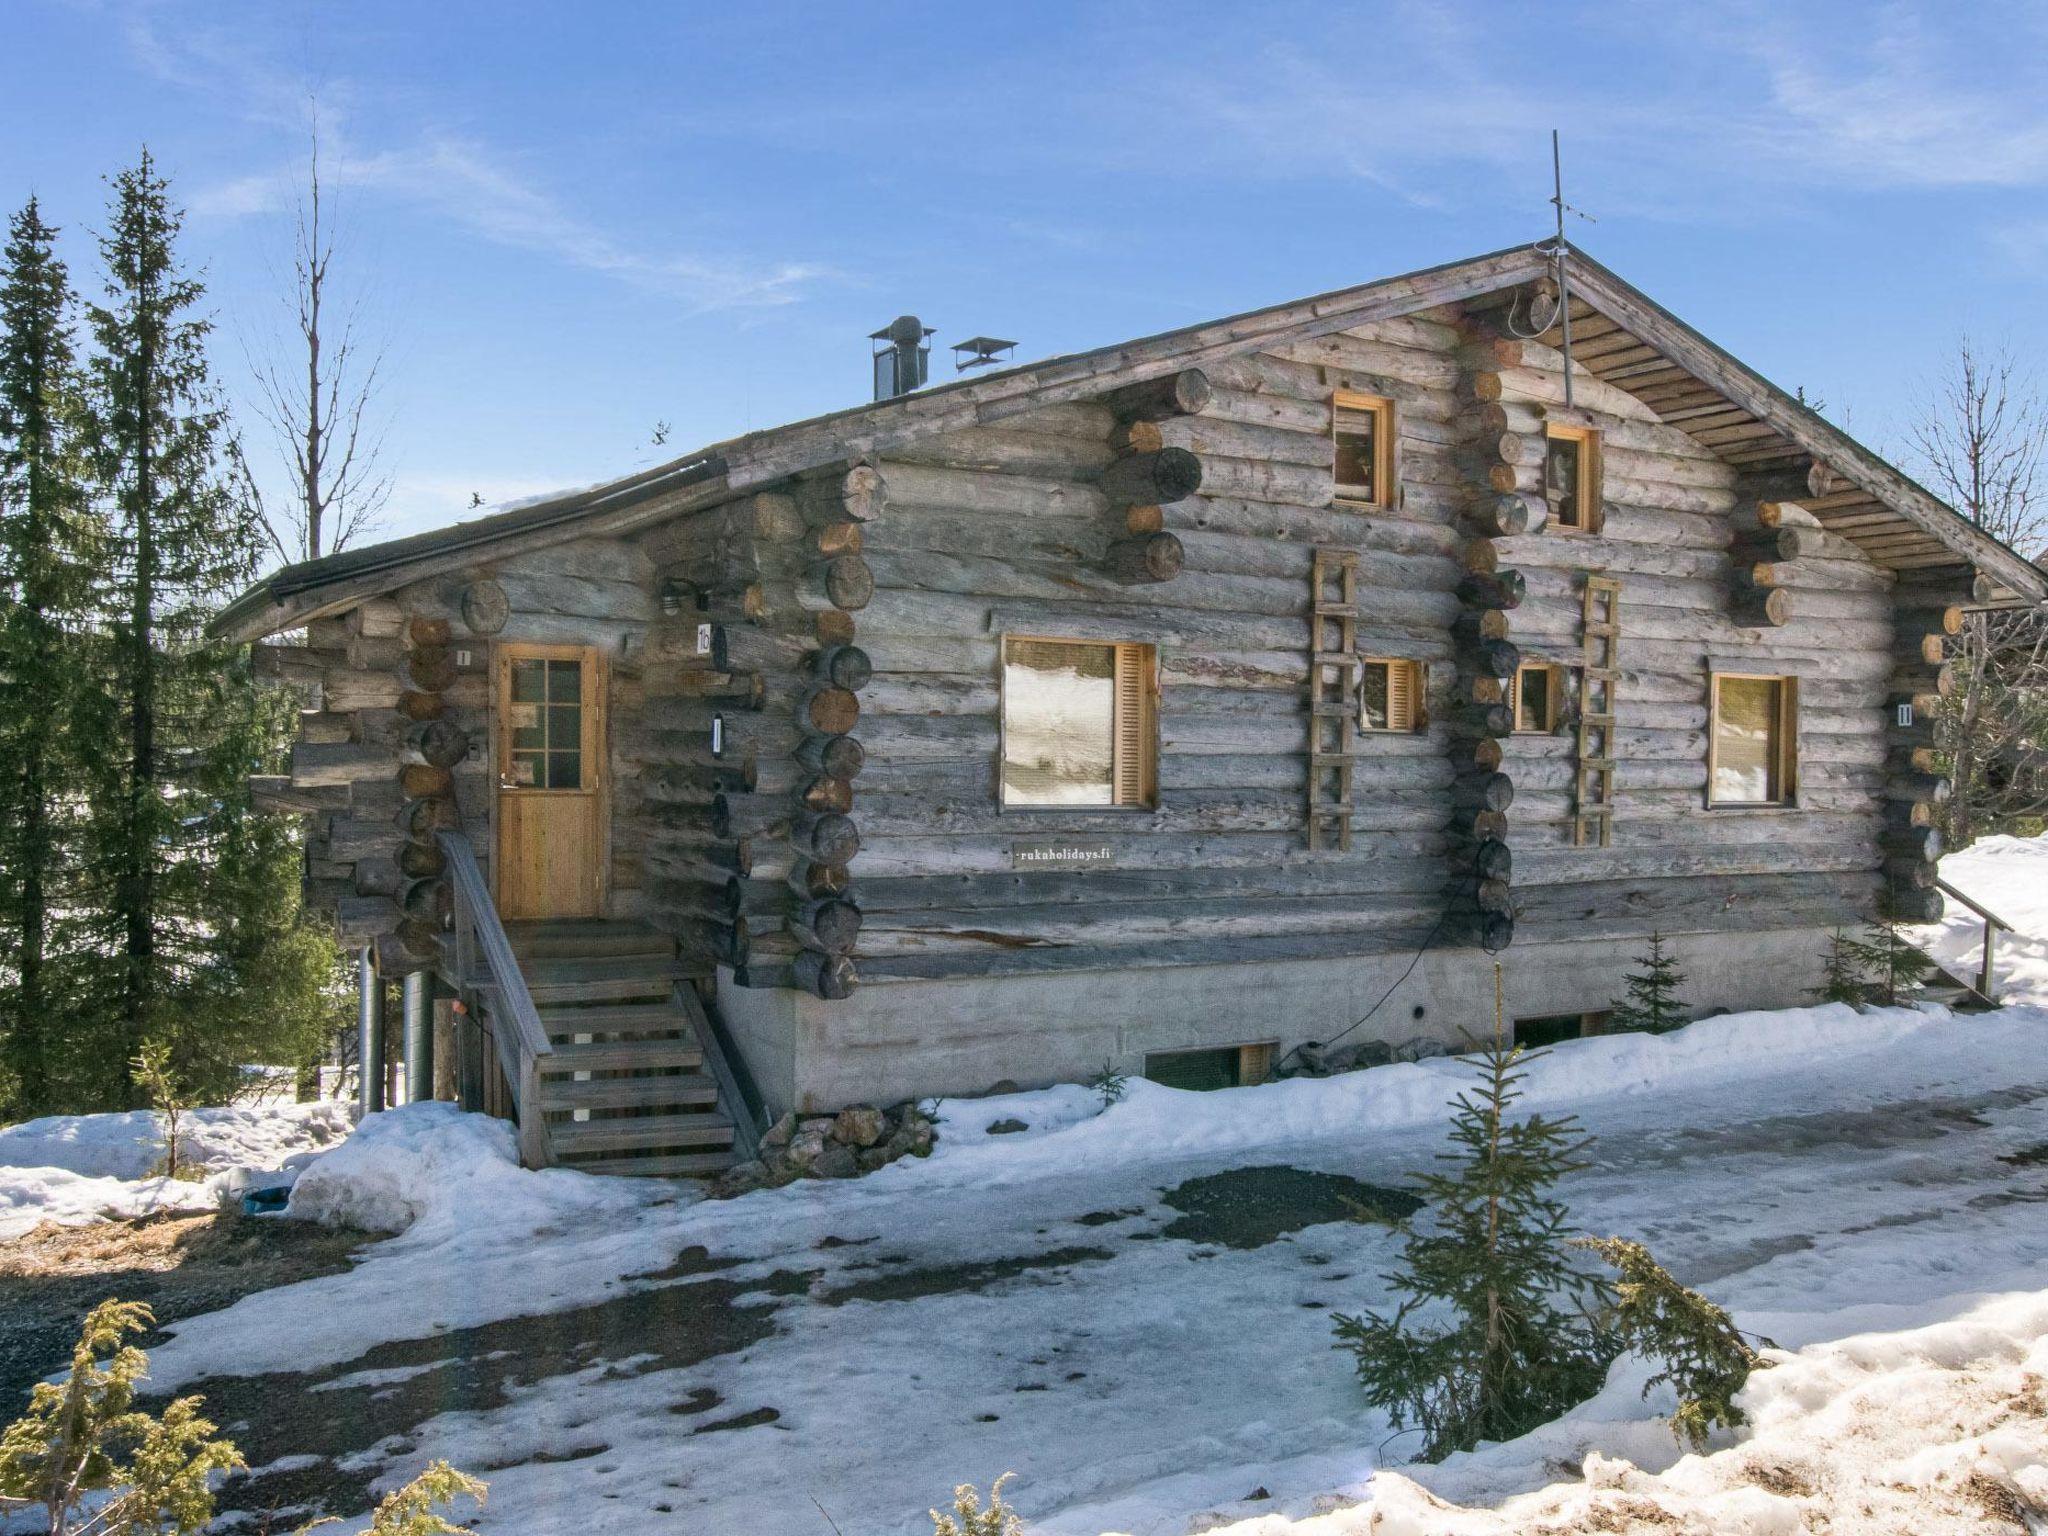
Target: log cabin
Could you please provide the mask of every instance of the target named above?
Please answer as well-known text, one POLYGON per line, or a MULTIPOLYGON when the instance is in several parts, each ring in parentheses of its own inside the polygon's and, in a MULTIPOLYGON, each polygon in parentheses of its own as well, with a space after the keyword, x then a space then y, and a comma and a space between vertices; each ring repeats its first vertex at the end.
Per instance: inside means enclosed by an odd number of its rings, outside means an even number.
POLYGON ((274 572, 214 621, 302 696, 290 773, 257 781, 262 804, 305 817, 306 896, 360 952, 366 1021, 390 977, 403 979, 409 1038, 453 1038, 463 1100, 516 1119, 525 1159, 620 1173, 705 1173, 750 1152, 768 1116, 1125 1072, 1187 1084, 1256 1082, 1307 1045, 1458 1038, 1492 1026, 1496 971, 1524 1035, 1595 1023, 1654 930, 1686 966, 1695 1011, 1799 1003, 1837 926, 1938 913, 1932 808, 1946 795, 1929 729, 1965 608, 2048 598, 2044 573, 1576 248, 1549 240, 1091 351, 922 386, 919 325, 879 334, 887 399, 732 440, 606 484, 274 572))

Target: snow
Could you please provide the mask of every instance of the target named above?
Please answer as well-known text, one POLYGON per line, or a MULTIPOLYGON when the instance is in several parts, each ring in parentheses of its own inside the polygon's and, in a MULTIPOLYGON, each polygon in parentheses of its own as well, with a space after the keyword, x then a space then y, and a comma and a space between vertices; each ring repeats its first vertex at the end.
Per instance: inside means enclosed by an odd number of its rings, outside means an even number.
MULTIPOLYGON (((1628 1486, 1660 1479, 1725 1523, 1764 1496, 1742 1484, 1738 1456, 1767 1434, 1810 1461, 1914 1439, 1903 1420, 1890 1441, 1853 1428, 1846 1415, 1897 1374, 1901 1392, 1928 1394, 1935 1351, 1983 1353, 1987 1362, 1940 1402, 1988 1404, 2034 1350, 2017 1321, 2006 1345, 1994 1293, 2033 1291, 2048 1255, 2048 1169, 1998 1160, 2048 1142, 2048 1011, 2020 1007, 1982 1015, 1828 1007, 1723 1017, 1665 1036, 1574 1041, 1531 1065, 1528 1106, 1579 1114, 1599 1137, 1597 1162, 1565 1191, 1583 1227, 1641 1237, 1668 1264, 1795 1355, 1751 1387, 1756 1429, 1719 1470, 1694 1471, 1640 1389, 1646 1368, 1623 1361, 1599 1397, 1535 1435, 1433 1468, 1402 1467, 1408 1448, 1365 1408, 1329 1334, 1329 1312, 1379 1305, 1398 1239, 1385 1228, 1337 1221, 1244 1251, 1164 1237, 1160 1190, 1221 1168, 1284 1164, 1403 1184, 1435 1162, 1446 1104, 1468 1075, 1442 1059, 1203 1096, 1136 1081, 1113 1108, 1081 1086, 942 1105, 939 1149, 866 1177, 705 1202, 666 1185, 517 1170, 508 1129, 429 1104, 376 1116, 301 1176, 292 1210, 397 1231, 349 1271, 263 1294, 184 1324, 151 1357, 155 1385, 169 1391, 213 1373, 281 1373, 279 1392, 385 1393, 444 1375, 393 1344, 518 1319, 587 1307, 588 1352, 550 1357, 537 1337, 503 1403, 428 1405, 424 1422, 331 1448, 394 1487, 434 1456, 488 1472, 480 1529, 596 1536, 657 1526, 809 1535, 823 1527, 813 1496, 847 1533, 919 1533, 954 1483, 1018 1471, 1012 1498, 1041 1536, 1174 1533, 1251 1520, 1246 1531, 1365 1531, 1359 1502, 1440 1499, 1467 1506, 1593 1495, 1558 1474, 1597 1453, 1628 1486), (684 1298, 708 1280, 670 1267, 691 1248, 708 1250, 737 1307, 763 1310, 767 1336, 709 1357, 653 1364, 645 1316, 618 1337, 603 1333, 606 1309, 669 1287, 684 1298), (1881 1346, 1852 1338, 1948 1327, 1982 1314, 1975 1333, 1881 1346), (699 1438, 692 1427, 763 1407, 776 1422, 699 1438), (936 1269, 940 1280, 891 1295, 835 1292, 936 1269), (1019 1271, 963 1283, 964 1269, 1022 1258, 1019 1271), (699 1392, 721 1400, 704 1418, 679 1417, 699 1392)), ((2034 1452, 2024 1440, 1960 1410, 1912 1443, 1953 1448, 1913 1474, 1950 1476, 1985 1442, 2023 1471, 2034 1452)))
POLYGON ((207 1176, 201 1181, 149 1177, 164 1154, 162 1121, 149 1111, 40 1118, 0 1129, 0 1241, 15 1237, 46 1221, 67 1225, 172 1212, 204 1212, 253 1185, 288 1182, 309 1156, 346 1138, 352 1123, 351 1111, 335 1102, 194 1109, 181 1118, 181 1163, 207 1176))
MULTIPOLYGON (((1980 839, 1969 848, 1941 860, 1941 878, 1979 902, 2005 922, 2018 925, 2018 931, 2001 934, 1997 944, 1995 990, 2000 1001, 2048 1005, 2048 836, 2028 839, 1999 835, 1980 839)), ((1960 977, 1975 980, 1981 960, 1983 920, 1950 897, 1942 922, 1907 930, 1910 937, 1960 977)))

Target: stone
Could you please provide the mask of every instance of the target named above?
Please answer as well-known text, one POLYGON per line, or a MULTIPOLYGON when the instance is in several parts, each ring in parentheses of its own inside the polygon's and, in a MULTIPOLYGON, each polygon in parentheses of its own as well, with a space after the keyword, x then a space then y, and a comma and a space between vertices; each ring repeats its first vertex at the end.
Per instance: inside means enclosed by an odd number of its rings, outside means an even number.
POLYGON ((886 1131, 885 1117, 880 1110, 871 1106, 857 1105, 842 1110, 833 1123, 832 1139, 842 1144, 861 1149, 871 1148, 882 1139, 886 1131))
POLYGON ((829 1143, 825 1130, 807 1124, 796 1132, 788 1147, 786 1158, 791 1165, 799 1169, 810 1169, 826 1150, 829 1143))
POLYGON ((873 1172, 893 1160, 894 1155, 882 1145, 861 1150, 856 1155, 856 1161, 859 1171, 863 1173, 873 1172))
POLYGON ((996 1082, 983 1091, 981 1097, 989 1097, 1013 1094, 1020 1092, 1020 1086, 1013 1080, 1005 1078, 996 1082))
POLYGON ((859 1170, 856 1155, 853 1150, 845 1146, 836 1144, 825 1147, 813 1163, 810 1170, 812 1176, 824 1179, 852 1178, 859 1170))
POLYGON ((771 1171, 765 1162, 757 1159, 740 1163, 727 1170, 720 1180, 720 1193, 727 1195, 743 1194, 766 1186, 772 1181, 771 1171))
POLYGON ((1026 1131, 1030 1128, 1027 1122, 1010 1116, 992 1123, 986 1127, 986 1133, 990 1135, 1012 1134, 1026 1131))
POLYGON ((785 1114, 765 1131, 760 1140, 762 1146, 768 1148, 777 1148, 787 1146, 795 1133, 798 1123, 797 1117, 793 1111, 785 1114))

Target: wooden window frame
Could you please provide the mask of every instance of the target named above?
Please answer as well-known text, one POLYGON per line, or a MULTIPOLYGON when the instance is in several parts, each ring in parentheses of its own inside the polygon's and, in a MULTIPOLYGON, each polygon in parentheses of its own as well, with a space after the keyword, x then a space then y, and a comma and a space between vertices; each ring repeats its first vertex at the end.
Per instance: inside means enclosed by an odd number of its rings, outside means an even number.
POLYGON ((1158 809, 1159 674, 1157 646, 1150 642, 1117 641, 1091 637, 1004 633, 998 657, 999 725, 995 793, 999 812, 1093 814, 1114 812, 1151 813, 1158 809), (1008 707, 1006 688, 1009 650, 1013 642, 1101 647, 1112 652, 1112 802, 1107 805, 1061 805, 1010 801, 1006 795, 1003 766, 1007 759, 1008 707), (1125 710, 1128 693, 1125 677, 1127 667, 1136 673, 1137 707, 1141 712, 1136 731, 1136 761, 1126 758, 1125 710), (1127 784, 1134 785, 1136 798, 1124 798, 1127 784))
POLYGON ((1359 665, 1357 727, 1362 734, 1416 734, 1425 729, 1427 722, 1424 700, 1426 673, 1421 662, 1413 658, 1377 656, 1361 656, 1359 665), (1382 665, 1389 669, 1388 707, 1389 721, 1384 727, 1366 723, 1363 699, 1366 669, 1382 665), (1406 724, 1397 723, 1395 717, 1393 675, 1396 668, 1405 669, 1409 677, 1408 719, 1406 724))
POLYGON ((1556 732, 1563 708, 1565 668, 1554 662, 1528 661, 1519 665, 1512 684, 1513 734, 1548 735, 1556 732), (1545 718, 1539 726, 1524 727, 1521 722, 1522 682, 1524 675, 1534 670, 1546 673, 1545 718))
MULTIPOLYGON (((1553 510, 1549 525, 1561 533, 1598 536, 1604 528, 1604 495, 1601 434, 1598 428, 1550 422, 1545 429, 1546 461, 1550 442, 1571 442, 1579 445, 1579 469, 1575 502, 1576 522, 1566 522, 1553 510)), ((1544 490, 1548 502, 1548 488, 1546 483, 1544 490)))
POLYGON ((1705 803, 1708 809, 1766 811, 1798 809, 1799 802, 1799 677, 1789 673, 1713 668, 1709 672, 1709 707, 1705 803), (1718 763, 1719 725, 1721 710, 1721 683, 1731 680, 1775 682, 1780 685, 1773 765, 1779 788, 1778 798, 1765 800, 1729 800, 1718 798, 1715 787, 1718 763))
POLYGON ((1335 482, 1334 456, 1332 472, 1336 503, 1350 508, 1382 511, 1394 509, 1398 496, 1396 439, 1397 423, 1396 404, 1393 398, 1340 390, 1333 394, 1331 404, 1331 436, 1333 448, 1344 411, 1373 415, 1374 423, 1373 485, 1367 488, 1335 482))

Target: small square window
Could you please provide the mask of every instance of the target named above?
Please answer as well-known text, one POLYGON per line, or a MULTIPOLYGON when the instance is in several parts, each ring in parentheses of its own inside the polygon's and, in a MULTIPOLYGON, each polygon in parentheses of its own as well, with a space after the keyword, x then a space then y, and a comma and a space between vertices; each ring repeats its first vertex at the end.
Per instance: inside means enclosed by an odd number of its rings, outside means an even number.
POLYGON ((1002 701, 1003 750, 1001 800, 1008 807, 1150 807, 1156 801, 1156 658, 1151 645, 1005 637, 1003 648, 1002 701))
POLYGON ((1542 491, 1554 525, 1565 531, 1599 533, 1602 521, 1602 495, 1599 433, 1596 429, 1555 425, 1547 428, 1542 491))
POLYGON ((1549 733, 1556 729, 1561 713, 1564 669, 1548 663, 1525 663, 1516 673, 1514 730, 1518 733, 1549 733))
POLYGON ((1361 731, 1414 732, 1422 727, 1420 663, 1406 659, 1367 658, 1361 663, 1359 727, 1361 731))
POLYGON ((1394 499, 1394 454, 1395 428, 1393 400, 1382 397, 1340 392, 1333 397, 1332 427, 1335 443, 1334 474, 1337 499, 1377 507, 1392 507, 1394 499))
POLYGON ((1716 806, 1780 806, 1795 803, 1797 771, 1797 678, 1780 676, 1755 676, 1716 673, 1712 676, 1709 748, 1709 804, 1716 806))

